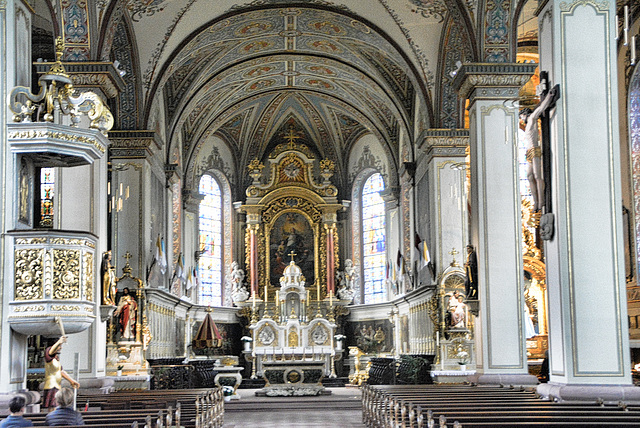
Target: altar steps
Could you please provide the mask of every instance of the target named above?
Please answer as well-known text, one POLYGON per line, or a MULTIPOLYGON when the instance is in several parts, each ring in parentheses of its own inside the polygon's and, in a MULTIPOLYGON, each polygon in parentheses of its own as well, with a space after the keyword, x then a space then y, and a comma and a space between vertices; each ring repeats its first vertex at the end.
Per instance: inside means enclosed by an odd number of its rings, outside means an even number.
MULTIPOLYGON (((349 379, 346 377, 340 377, 336 378, 324 378, 321 384, 327 388, 333 388, 344 387, 349 383, 349 379)), ((241 389, 257 389, 264 388, 265 384, 264 379, 243 379, 241 385, 238 387, 241 389)))

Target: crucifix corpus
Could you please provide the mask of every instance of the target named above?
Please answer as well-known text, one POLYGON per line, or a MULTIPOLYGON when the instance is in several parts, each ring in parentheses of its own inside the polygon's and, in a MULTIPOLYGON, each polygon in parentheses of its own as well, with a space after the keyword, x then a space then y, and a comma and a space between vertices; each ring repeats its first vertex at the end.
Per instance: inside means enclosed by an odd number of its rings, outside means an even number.
POLYGON ((538 89, 540 101, 534 110, 527 108, 520 110, 520 118, 525 124, 525 136, 527 164, 527 173, 534 202, 534 210, 542 213, 540 221, 540 232, 542 239, 549 240, 553 238, 554 230, 554 219, 552 211, 551 190, 551 159, 550 136, 550 114, 560 96, 560 88, 558 84, 548 90, 548 72, 541 72, 538 89), (538 142, 541 133, 542 148, 538 142), (538 124, 540 118, 540 129, 538 124))

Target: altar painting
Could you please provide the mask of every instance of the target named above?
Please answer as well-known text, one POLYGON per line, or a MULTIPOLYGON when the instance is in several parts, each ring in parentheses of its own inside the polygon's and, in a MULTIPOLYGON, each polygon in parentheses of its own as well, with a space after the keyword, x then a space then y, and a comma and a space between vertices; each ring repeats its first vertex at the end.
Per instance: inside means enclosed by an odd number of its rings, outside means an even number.
POLYGON ((311 286, 315 280, 315 260, 314 235, 310 224, 304 215, 294 212, 285 212, 276 219, 270 233, 270 281, 272 286, 279 286, 279 281, 283 274, 285 267, 291 262, 293 253, 293 260, 301 269, 306 282, 307 287, 311 286))

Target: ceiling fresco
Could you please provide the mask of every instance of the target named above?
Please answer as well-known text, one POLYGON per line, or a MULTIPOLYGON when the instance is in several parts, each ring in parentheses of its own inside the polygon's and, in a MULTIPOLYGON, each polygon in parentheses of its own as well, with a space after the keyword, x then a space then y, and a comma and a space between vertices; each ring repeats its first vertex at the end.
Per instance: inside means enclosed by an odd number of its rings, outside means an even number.
POLYGON ((318 151, 322 156, 341 161, 357 138, 371 132, 387 147, 393 163, 397 155, 400 129, 405 128, 405 135, 412 136, 417 102, 424 102, 426 97, 419 95, 424 89, 411 65, 393 43, 365 23, 348 15, 322 9, 288 7, 238 12, 213 21, 190 36, 164 65, 150 93, 152 97, 161 91, 166 102, 167 124, 170 135, 181 135, 183 157, 187 162, 198 152, 197 145, 214 133, 238 152, 239 167, 255 157, 262 158, 283 123, 293 121, 318 147, 318 151))
POLYGON ((91 60, 120 60, 129 82, 120 102, 122 123, 126 128, 145 127, 153 122, 152 112, 162 111, 162 134, 166 136, 166 153, 173 153, 177 146, 186 168, 201 142, 213 136, 232 150, 237 159, 233 164, 239 169, 253 157, 263 158, 285 122, 292 124, 310 140, 320 154, 340 161, 348 157, 358 139, 368 134, 377 139, 388 154, 390 163, 398 167, 401 145, 413 143, 424 130, 434 126, 455 125, 457 116, 455 93, 447 89, 443 93, 441 77, 459 58, 479 61, 468 53, 456 52, 460 45, 469 45, 472 53, 482 51, 478 33, 473 27, 487 19, 487 0, 250 0, 241 3, 231 0, 98 0, 86 3, 80 0, 29 0, 36 3, 36 10, 46 19, 48 12, 59 16, 51 22, 60 23, 59 33, 87 34, 87 49, 84 55, 91 60), (68 18, 79 10, 86 19, 74 20, 68 18), (458 26, 454 32, 447 30, 453 20, 458 26))

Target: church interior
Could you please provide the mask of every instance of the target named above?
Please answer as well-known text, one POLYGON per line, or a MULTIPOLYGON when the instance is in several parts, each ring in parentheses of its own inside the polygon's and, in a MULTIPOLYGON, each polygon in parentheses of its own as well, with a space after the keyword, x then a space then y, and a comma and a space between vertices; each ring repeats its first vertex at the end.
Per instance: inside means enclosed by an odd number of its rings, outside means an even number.
MULTIPOLYGON (((637 43, 640 36, 640 3, 630 0, 246 0, 0 0, 0 102, 1 252, 0 402, 2 409, 17 392, 32 398, 28 410, 37 411, 50 346, 65 335, 59 359, 66 372, 80 383, 79 395, 221 387, 217 399, 239 398, 245 388, 267 397, 327 396, 334 387, 361 391, 365 426, 385 426, 376 385, 424 384, 456 394, 462 385, 521 388, 551 402, 640 405, 640 92, 637 43)), ((213 410, 194 426, 223 426, 213 410)), ((401 414, 413 421, 414 405, 401 414)))

